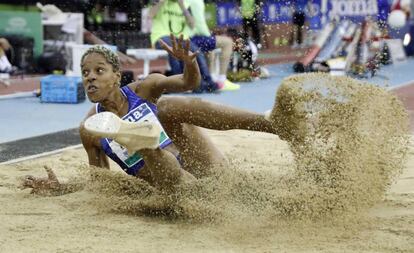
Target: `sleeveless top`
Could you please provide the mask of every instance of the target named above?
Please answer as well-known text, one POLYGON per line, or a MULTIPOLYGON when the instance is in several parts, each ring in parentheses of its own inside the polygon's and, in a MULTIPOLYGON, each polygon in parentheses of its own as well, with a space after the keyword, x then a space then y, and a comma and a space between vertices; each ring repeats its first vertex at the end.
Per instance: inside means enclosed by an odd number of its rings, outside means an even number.
MULTIPOLYGON (((156 105, 140 97, 127 86, 120 88, 121 93, 125 96, 128 102, 128 112, 121 118, 124 120, 140 123, 146 121, 157 123, 161 126, 162 129, 159 142, 159 147, 164 148, 172 143, 171 139, 167 135, 157 117, 158 110, 156 105)), ((109 157, 121 167, 127 174, 135 176, 145 163, 141 155, 137 152, 130 156, 125 148, 112 139, 106 138, 101 138, 100 142, 102 148, 107 156, 109 157)), ((104 111, 104 109, 100 103, 96 103, 96 112, 99 113, 104 111)))

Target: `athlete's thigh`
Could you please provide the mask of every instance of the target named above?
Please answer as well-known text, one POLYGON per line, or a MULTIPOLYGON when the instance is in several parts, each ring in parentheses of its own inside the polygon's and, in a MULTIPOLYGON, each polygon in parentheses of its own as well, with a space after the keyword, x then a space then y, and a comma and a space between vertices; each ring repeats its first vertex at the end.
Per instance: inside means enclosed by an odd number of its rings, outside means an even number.
POLYGON ((175 135, 180 139, 175 141, 180 152, 183 168, 197 177, 202 177, 210 174, 216 170, 222 167, 222 165, 228 162, 225 157, 219 149, 215 146, 205 129, 189 124, 183 123, 182 126, 180 135, 175 135))
POLYGON ((168 97, 161 100, 158 104, 158 112, 159 119, 168 135, 179 150, 183 165, 186 170, 198 177, 209 173, 209 168, 216 167, 216 165, 223 163, 225 159, 221 152, 215 146, 204 129, 195 125, 208 125, 209 117, 206 106, 200 99, 181 97, 168 97))

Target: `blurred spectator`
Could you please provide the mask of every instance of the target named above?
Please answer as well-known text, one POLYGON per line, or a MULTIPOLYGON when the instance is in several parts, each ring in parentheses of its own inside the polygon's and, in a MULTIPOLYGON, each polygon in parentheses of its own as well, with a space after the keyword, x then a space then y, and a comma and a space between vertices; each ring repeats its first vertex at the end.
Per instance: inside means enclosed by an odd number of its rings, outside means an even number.
POLYGON ((94 6, 90 12, 87 16, 87 18, 88 24, 93 26, 94 28, 94 30, 98 30, 101 26, 104 21, 104 15, 105 17, 104 9, 105 9, 103 5, 98 1, 97 1, 94 6))
MULTIPOLYGON (((184 39, 189 39, 191 32, 190 30, 194 28, 194 19, 189 10, 189 3, 185 0, 153 0, 149 13, 149 15, 152 20, 151 42, 153 46, 158 49, 163 49, 158 41, 162 39, 166 43, 171 46, 170 33, 177 37, 182 35, 184 39)), ((219 87, 212 79, 210 74, 205 56, 201 53, 197 55, 197 60, 202 78, 199 90, 194 92, 215 92, 219 87)), ((183 73, 183 63, 171 56, 168 57, 172 74, 179 74, 183 73)), ((194 43, 190 43, 190 50, 194 52, 199 51, 199 49, 194 43)))
POLYGON ((306 0, 295 0, 291 2, 292 4, 293 11, 292 15, 293 33, 293 42, 292 47, 295 48, 302 47, 303 39, 303 30, 305 23, 305 12, 306 0))
POLYGON ((8 51, 11 47, 11 46, 7 39, 4 38, 0 38, 0 73, 9 73, 13 71, 13 67, 9 61, 6 55, 6 51, 8 51))
MULTIPOLYGON (((205 15, 205 5, 204 0, 188 0, 190 7, 191 12, 194 18, 194 29, 191 30, 191 41, 200 48, 201 52, 207 53, 217 48, 221 48, 220 61, 220 65, 219 74, 216 78, 216 80, 220 90, 236 90, 240 88, 240 85, 230 82, 226 77, 232 53, 233 53, 233 41, 230 37, 226 36, 214 35, 211 34, 207 25, 205 15)), ((213 63, 212 59, 210 62, 211 67, 213 63)), ((213 54, 210 56, 214 56, 213 54)), ((210 67, 210 71, 212 68, 210 67)))
MULTIPOLYGON (((233 60, 231 64, 232 69, 231 80, 236 81, 250 81, 260 77, 262 77, 262 71, 263 68, 259 66, 257 62, 258 54, 258 50, 255 43, 249 38, 246 40, 239 38, 239 32, 235 29, 229 29, 228 33, 232 38, 235 41, 234 46, 234 51, 238 53, 233 55, 233 60)), ((263 77, 267 77, 267 70, 263 70, 265 75, 263 77)))
POLYGON ((240 0, 242 20, 243 20, 243 37, 246 41, 249 37, 249 30, 251 30, 252 36, 252 40, 260 50, 262 48, 261 41, 260 29, 261 9, 261 2, 258 0, 240 0))

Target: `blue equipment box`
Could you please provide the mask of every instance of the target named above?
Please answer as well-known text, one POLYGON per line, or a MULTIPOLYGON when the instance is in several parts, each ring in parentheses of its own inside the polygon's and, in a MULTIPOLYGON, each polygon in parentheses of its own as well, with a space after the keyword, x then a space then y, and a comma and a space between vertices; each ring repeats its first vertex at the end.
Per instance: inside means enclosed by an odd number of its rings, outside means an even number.
POLYGON ((85 91, 80 77, 70 77, 62 75, 48 75, 41 79, 41 102, 54 103, 77 103, 81 102, 85 100, 85 91))

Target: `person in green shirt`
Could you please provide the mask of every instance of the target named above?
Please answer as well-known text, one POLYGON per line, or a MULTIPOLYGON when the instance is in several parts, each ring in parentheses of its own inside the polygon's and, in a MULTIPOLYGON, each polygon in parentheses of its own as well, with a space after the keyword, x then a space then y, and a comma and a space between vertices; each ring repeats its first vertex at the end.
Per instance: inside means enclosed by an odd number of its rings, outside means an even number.
POLYGON ((226 78, 227 71, 233 51, 233 41, 230 37, 226 36, 214 35, 211 34, 206 22, 205 11, 205 5, 204 0, 188 0, 191 12, 193 16, 194 20, 194 27, 191 31, 191 41, 198 46, 203 53, 207 53, 217 48, 221 48, 220 61, 220 65, 219 74, 216 80, 221 90, 236 90, 240 89, 240 85, 231 82, 226 78))
POLYGON ((250 28, 251 31, 253 41, 257 46, 259 50, 262 46, 261 45, 260 28, 260 24, 259 24, 261 16, 260 14, 261 10, 261 4, 259 0, 240 0, 241 13, 243 22, 243 37, 246 41, 249 36, 248 33, 250 28))
MULTIPOLYGON (((184 40, 189 38, 191 34, 191 31, 194 27, 194 19, 191 14, 187 0, 154 0, 150 9, 149 15, 152 20, 151 39, 152 46, 158 49, 162 49, 160 41, 164 41, 167 45, 172 46, 172 42, 170 38, 171 34, 177 37, 182 36, 184 40)), ((197 60, 202 78, 200 85, 200 87, 193 92, 216 92, 219 88, 217 83, 212 80, 204 54, 197 54, 197 60)), ((168 58, 171 69, 172 75, 183 73, 183 63, 173 57, 169 56, 168 58)), ((193 53, 199 51, 199 49, 194 43, 190 43, 190 49, 193 53)))
POLYGON ((188 39, 190 35, 190 29, 194 27, 194 20, 189 10, 189 5, 186 0, 153 0, 149 15, 152 20, 151 37, 151 42, 154 46, 159 40, 166 36, 169 36, 171 33, 175 36, 183 35, 183 39, 188 39))
POLYGON ((95 27, 92 29, 97 30, 98 30, 102 25, 104 21, 104 7, 101 2, 98 1, 90 12, 87 16, 87 25, 95 27))

